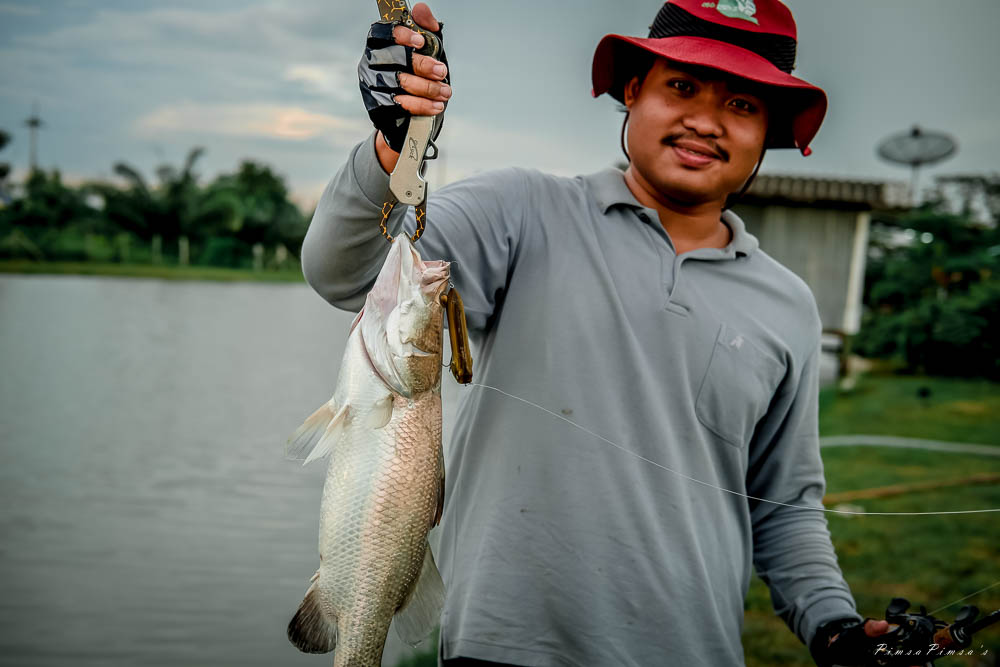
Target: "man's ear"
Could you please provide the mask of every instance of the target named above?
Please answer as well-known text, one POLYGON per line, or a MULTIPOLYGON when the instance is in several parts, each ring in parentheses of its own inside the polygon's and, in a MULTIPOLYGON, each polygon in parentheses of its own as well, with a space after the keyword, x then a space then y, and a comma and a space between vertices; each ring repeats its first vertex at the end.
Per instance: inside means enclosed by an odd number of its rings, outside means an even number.
POLYGON ((624 85, 623 92, 623 100, 624 104, 627 108, 631 107, 637 97, 641 87, 641 83, 638 76, 634 76, 624 85))

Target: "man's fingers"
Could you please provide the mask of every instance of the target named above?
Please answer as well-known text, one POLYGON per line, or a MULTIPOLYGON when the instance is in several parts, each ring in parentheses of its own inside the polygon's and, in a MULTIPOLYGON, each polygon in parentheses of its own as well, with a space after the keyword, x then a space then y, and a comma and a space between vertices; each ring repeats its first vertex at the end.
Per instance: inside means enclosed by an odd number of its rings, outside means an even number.
POLYGON ((397 44, 419 48, 423 47, 425 41, 422 35, 417 32, 403 26, 399 25, 393 29, 393 35, 397 44))
POLYGON ((867 620, 864 626, 864 629, 867 636, 872 637, 876 637, 884 634, 889 631, 889 623, 884 620, 867 620))
POLYGON ((415 74, 424 78, 431 79, 440 80, 444 79, 447 74, 447 68, 445 64, 431 57, 418 54, 413 54, 413 66, 415 74))
POLYGON ((427 98, 433 100, 446 101, 451 97, 452 91, 450 86, 442 82, 434 81, 411 75, 401 73, 399 76, 400 86, 407 92, 417 96, 427 98))
POLYGON ((411 16, 418 25, 433 32, 440 31, 440 24, 433 15, 429 7, 426 3, 421 2, 414 5, 411 12, 411 16))
MULTIPOLYGON (((450 86, 442 82, 447 74, 447 68, 441 61, 414 52, 412 61, 414 74, 400 73, 398 77, 401 86, 409 95, 395 95, 395 101, 408 112, 414 115, 432 116, 442 112, 444 108, 444 102, 450 98, 452 93, 450 86)), ((420 33, 400 25, 393 28, 393 36, 397 44, 418 49, 424 46, 426 40, 420 33)), ((412 8, 411 16, 418 25, 427 30, 434 32, 440 30, 440 25, 433 15, 429 7, 424 3, 418 3, 412 8)))
POLYGON ((440 101, 431 100, 421 97, 409 95, 400 95, 396 94, 395 100, 400 106, 412 115, 431 116, 441 113, 444 109, 444 103, 440 101))
POLYGON ((451 98, 452 90, 450 86, 442 82, 428 80, 420 77, 401 73, 399 76, 400 85, 406 92, 416 96, 443 102, 451 98))
MULTIPOLYGON (((424 3, 418 3, 412 10, 411 15, 414 21, 423 28, 435 32, 440 31, 440 25, 431 12, 430 8, 424 3)), ((425 42, 424 37, 417 32, 400 25, 394 28, 393 33, 396 42, 401 45, 419 48, 423 47, 425 42)))

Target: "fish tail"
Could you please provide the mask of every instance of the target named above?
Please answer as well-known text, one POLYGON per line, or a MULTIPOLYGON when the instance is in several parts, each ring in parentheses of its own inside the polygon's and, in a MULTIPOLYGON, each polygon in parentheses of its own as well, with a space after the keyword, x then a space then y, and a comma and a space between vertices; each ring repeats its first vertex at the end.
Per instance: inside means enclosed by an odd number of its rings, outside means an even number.
POLYGON ((317 577, 308 590, 296 613, 288 625, 287 634, 290 642, 303 652, 310 653, 326 653, 332 651, 336 646, 337 633, 336 628, 336 617, 332 618, 323 612, 320 603, 317 577))

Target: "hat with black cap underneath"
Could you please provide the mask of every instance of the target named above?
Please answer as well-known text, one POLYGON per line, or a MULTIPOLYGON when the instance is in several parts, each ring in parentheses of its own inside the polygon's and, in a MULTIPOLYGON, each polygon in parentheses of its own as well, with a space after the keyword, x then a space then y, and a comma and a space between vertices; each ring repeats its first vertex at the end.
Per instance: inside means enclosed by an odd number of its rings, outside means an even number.
POLYGON ((633 74, 634 47, 679 63, 712 68, 774 89, 776 103, 784 107, 771 117, 784 120, 768 134, 767 147, 776 148, 796 147, 806 156, 812 152, 807 146, 817 133, 826 112, 827 100, 823 90, 791 75, 795 63, 796 45, 796 25, 789 9, 777 0, 720 0, 713 2, 698 0, 669 0, 660 8, 646 39, 610 34, 601 39, 595 52, 592 69, 593 93, 595 97, 607 92, 622 103, 623 85, 633 74))

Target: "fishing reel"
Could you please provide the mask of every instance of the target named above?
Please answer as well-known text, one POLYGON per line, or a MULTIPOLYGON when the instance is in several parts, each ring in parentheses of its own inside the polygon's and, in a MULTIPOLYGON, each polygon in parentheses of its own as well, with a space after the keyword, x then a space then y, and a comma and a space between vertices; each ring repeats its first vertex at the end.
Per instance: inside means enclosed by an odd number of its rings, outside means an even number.
POLYGON ((974 654, 975 650, 969 649, 974 633, 994 623, 1000 622, 1000 609, 975 620, 979 615, 978 607, 966 605, 961 608, 953 622, 949 624, 927 613, 926 609, 922 604, 919 612, 909 612, 910 602, 903 598, 894 598, 887 607, 885 617, 890 625, 889 632, 874 639, 873 660, 869 664, 881 667, 921 665, 925 667, 934 665, 935 660, 942 657, 974 654))

